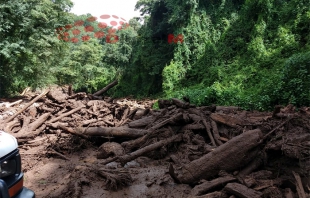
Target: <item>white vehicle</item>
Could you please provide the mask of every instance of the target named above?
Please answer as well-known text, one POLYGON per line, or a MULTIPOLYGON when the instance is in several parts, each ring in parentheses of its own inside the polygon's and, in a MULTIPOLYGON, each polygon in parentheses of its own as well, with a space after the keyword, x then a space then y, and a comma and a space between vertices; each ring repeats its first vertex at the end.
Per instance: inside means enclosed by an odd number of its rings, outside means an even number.
POLYGON ((19 153, 18 146, 16 138, 9 134, 4 132, 5 131, 0 131, 0 198, 34 198, 35 196, 34 192, 30 190, 23 186, 23 174, 21 168, 21 158, 19 153))

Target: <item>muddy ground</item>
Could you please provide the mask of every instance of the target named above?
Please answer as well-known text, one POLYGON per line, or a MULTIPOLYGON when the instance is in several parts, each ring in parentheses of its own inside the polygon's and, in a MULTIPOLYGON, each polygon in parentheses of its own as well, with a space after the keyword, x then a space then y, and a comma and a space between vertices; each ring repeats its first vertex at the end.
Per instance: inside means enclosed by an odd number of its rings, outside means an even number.
POLYGON ((161 109, 153 110, 154 100, 137 101, 129 98, 115 99, 82 93, 73 93, 63 88, 56 88, 40 95, 33 93, 14 99, 0 99, 0 130, 4 130, 18 138, 24 174, 24 185, 33 190, 38 198, 63 197, 85 197, 89 198, 108 197, 210 197, 285 197, 289 198, 300 197, 309 197, 310 189, 310 107, 296 108, 290 105, 286 107, 279 106, 272 112, 243 111, 237 107, 223 107, 212 105, 204 107, 196 107, 186 100, 162 100, 158 102, 161 109), (242 138, 246 133, 258 131, 259 141, 242 138), (215 161, 228 153, 227 165, 221 165, 221 161, 215 161), (143 153, 145 148, 160 142, 164 143, 160 146, 143 153), (147 138, 132 147, 131 142, 152 133, 147 138), (242 145, 248 141, 256 145, 241 153, 249 144, 242 145), (138 150, 142 152, 131 160, 123 160, 135 155, 138 150), (105 131, 99 133, 97 127, 102 127, 105 131), (237 137, 241 137, 240 142, 233 143, 237 137), (191 172, 191 176, 187 177, 187 171, 191 172), (204 166, 215 166, 209 169, 204 166), (108 145, 106 149, 101 144, 108 145), (162 141, 173 139, 169 142, 162 141), (215 164, 210 164, 213 160, 215 164))

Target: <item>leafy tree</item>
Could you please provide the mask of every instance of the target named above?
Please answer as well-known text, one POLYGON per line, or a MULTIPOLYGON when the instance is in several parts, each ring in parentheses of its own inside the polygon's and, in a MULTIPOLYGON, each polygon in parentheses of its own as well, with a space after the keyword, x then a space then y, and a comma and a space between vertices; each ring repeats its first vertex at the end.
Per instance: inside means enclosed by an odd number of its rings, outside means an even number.
POLYGON ((65 24, 68 19, 68 12, 73 3, 69 0, 28 0, 24 1, 18 0, 2 0, 0 3, 0 76, 0 95, 9 94, 13 94, 28 86, 38 87, 53 82, 53 77, 47 75, 55 59, 63 57, 54 55, 61 55, 60 52, 64 44, 55 37, 55 28, 65 24))

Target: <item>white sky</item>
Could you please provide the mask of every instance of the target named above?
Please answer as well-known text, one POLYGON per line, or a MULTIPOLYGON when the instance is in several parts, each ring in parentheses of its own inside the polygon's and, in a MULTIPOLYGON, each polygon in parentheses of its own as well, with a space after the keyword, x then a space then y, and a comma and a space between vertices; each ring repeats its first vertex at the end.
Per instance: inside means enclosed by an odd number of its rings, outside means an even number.
POLYGON ((136 17, 140 17, 140 15, 139 11, 134 11, 135 7, 135 5, 138 0, 71 0, 74 4, 73 8, 72 8, 71 12, 75 14, 80 15, 89 13, 97 17, 105 14, 116 15, 125 19, 128 21, 132 18, 138 16, 136 17))

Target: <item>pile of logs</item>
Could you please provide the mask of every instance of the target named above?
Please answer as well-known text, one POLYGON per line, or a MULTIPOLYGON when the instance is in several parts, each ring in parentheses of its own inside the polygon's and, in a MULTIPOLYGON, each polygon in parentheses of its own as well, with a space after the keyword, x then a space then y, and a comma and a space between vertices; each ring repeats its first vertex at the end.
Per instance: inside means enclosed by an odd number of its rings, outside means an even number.
MULTIPOLYGON (((309 171, 310 113, 309 108, 301 108, 298 113, 293 106, 284 107, 278 106, 270 113, 264 113, 243 111, 237 107, 209 106, 196 107, 188 102, 177 99, 165 100, 158 100, 159 110, 151 110, 151 103, 148 108, 142 109, 116 103, 113 99, 99 96, 117 83, 113 82, 102 90, 94 94, 78 93, 74 94, 64 90, 56 89, 44 92, 34 98, 12 115, 5 115, 0 122, 0 128, 14 135, 20 143, 29 141, 43 133, 56 133, 60 131, 91 141, 91 137, 104 137, 110 139, 99 147, 97 157, 102 166, 114 161, 118 162, 123 166, 127 163, 141 156, 147 156, 154 159, 165 158, 170 162, 169 173, 176 183, 189 184, 194 186, 190 196, 207 198, 218 197, 283 197, 292 198, 297 196, 305 198, 309 195, 309 171), (289 162, 288 169, 276 162, 289 162), (294 169, 289 168, 294 165, 294 169)), ((10 107, 0 106, 0 112, 12 108, 10 107)))

